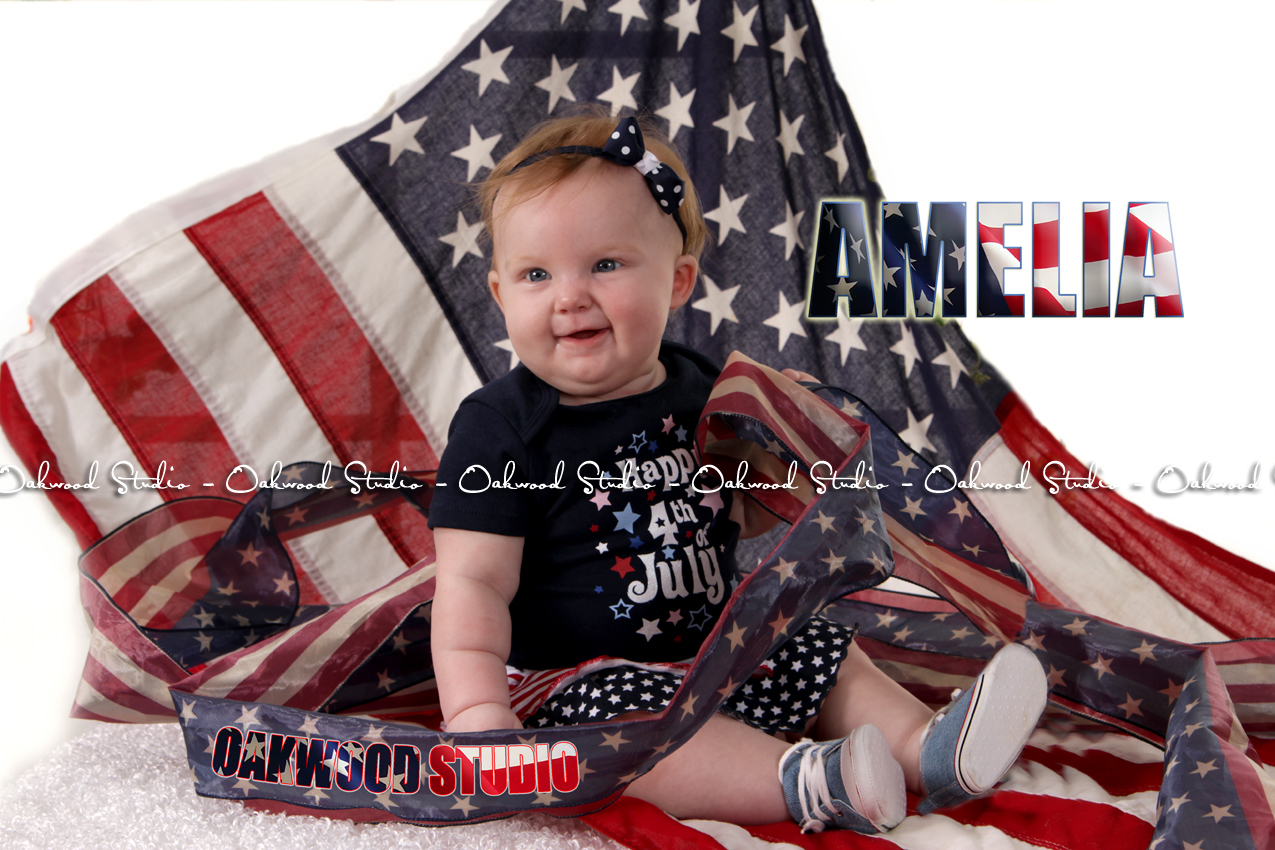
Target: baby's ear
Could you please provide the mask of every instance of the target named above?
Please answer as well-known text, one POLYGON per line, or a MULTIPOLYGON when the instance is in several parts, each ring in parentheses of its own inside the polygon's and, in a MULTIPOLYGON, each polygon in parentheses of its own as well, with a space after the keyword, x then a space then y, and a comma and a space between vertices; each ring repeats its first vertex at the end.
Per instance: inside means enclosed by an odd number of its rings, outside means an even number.
POLYGON ((678 309, 688 301, 694 289, 698 274, 698 262, 693 256, 684 254, 678 257, 675 263, 672 294, 670 306, 670 310, 678 309))
POLYGON ((501 298, 499 287, 499 275, 493 267, 488 274, 488 284, 489 290, 498 306, 503 312, 503 305, 501 298))

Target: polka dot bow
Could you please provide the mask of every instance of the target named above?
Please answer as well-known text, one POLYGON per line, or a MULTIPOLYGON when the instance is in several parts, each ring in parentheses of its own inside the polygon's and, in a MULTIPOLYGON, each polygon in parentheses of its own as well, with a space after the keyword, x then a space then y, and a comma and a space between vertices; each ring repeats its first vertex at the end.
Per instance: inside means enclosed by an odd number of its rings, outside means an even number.
POLYGON ((549 149, 529 156, 511 170, 516 171, 533 163, 555 155, 581 154, 606 159, 618 165, 635 167, 644 177, 652 195, 663 212, 672 216, 684 239, 688 235, 677 211, 685 199, 685 184, 673 169, 646 150, 641 130, 635 118, 630 115, 620 121, 603 148, 580 145, 571 145, 549 149))
POLYGON ((617 164, 633 166, 645 177, 652 195, 665 213, 673 215, 684 200, 684 182, 671 167, 667 166, 646 149, 641 130, 635 118, 630 116, 622 119, 602 150, 617 164))

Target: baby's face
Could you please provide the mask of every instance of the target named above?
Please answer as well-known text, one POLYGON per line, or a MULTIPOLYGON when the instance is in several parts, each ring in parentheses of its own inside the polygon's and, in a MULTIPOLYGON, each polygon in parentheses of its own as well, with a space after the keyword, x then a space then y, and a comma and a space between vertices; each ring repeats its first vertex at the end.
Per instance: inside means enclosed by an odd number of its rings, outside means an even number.
POLYGON ((693 257, 681 254, 682 238, 674 220, 659 210, 642 176, 634 169, 595 160, 538 195, 506 208, 497 200, 493 237, 494 255, 488 283, 503 312, 514 352, 535 375, 559 390, 562 403, 580 404, 639 393, 660 385, 665 375, 657 354, 670 311, 687 302, 694 284, 697 266, 693 257))

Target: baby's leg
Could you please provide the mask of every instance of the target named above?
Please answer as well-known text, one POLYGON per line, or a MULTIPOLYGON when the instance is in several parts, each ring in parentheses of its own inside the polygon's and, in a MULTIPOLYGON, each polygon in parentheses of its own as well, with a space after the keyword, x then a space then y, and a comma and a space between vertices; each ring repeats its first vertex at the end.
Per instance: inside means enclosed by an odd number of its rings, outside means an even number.
POLYGON ((875 725, 885 736, 895 760, 902 766, 907 787, 912 793, 923 794, 919 770, 920 745, 923 732, 934 713, 900 685, 876 667, 857 644, 853 644, 840 668, 837 681, 824 702, 814 730, 814 737, 820 740, 831 740, 849 735, 854 729, 865 724, 875 725))
POLYGON ((778 777, 778 763, 788 744, 764 732, 721 714, 715 714, 693 738, 658 764, 654 769, 631 784, 624 793, 650 802, 676 817, 714 819, 740 824, 771 823, 789 819, 789 812, 778 777))
POLYGON ((974 682, 935 717, 931 711, 877 668, 858 647, 852 647, 841 667, 837 682, 824 703, 815 730, 820 738, 836 738, 863 724, 874 724, 884 733, 892 755, 902 768, 907 788, 923 797, 919 810, 923 813, 960 802, 995 786, 1018 757, 1045 708, 1048 691, 1047 680, 1035 655, 1020 644, 1003 646, 974 682))

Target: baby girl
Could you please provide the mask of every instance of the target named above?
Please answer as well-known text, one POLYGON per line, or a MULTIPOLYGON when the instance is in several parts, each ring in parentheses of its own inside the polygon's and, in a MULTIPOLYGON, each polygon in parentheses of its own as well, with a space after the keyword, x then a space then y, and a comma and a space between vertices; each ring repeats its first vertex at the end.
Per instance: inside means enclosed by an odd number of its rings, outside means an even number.
MULTIPOLYGON (((633 119, 581 114, 539 126, 499 163, 481 189, 485 224, 493 242, 489 285, 521 365, 466 398, 452 422, 430 514, 438 557, 431 641, 441 705, 449 733, 606 721, 661 711, 679 682, 673 663, 693 658, 738 579, 732 553, 738 539, 766 532, 777 520, 746 495, 706 500, 689 485, 695 469, 693 434, 718 368, 693 350, 662 340, 668 319, 692 294, 708 232, 681 158, 654 131, 633 119), (576 668, 572 679, 522 720, 510 707, 509 670, 576 668), (684 557, 690 560, 690 580, 643 585, 643 559, 684 557), (575 478, 578 472, 601 483, 587 489, 575 478)), ((772 655, 770 675, 743 684, 693 738, 626 789, 676 816, 761 824, 791 817, 809 831, 833 825, 866 833, 888 830, 906 816, 906 788, 923 797, 921 811, 954 804, 991 788, 1016 760, 1045 705, 1047 685, 1039 663, 1025 646, 1007 645, 973 685, 936 715, 873 665, 854 643, 851 630, 817 616, 772 655)))

